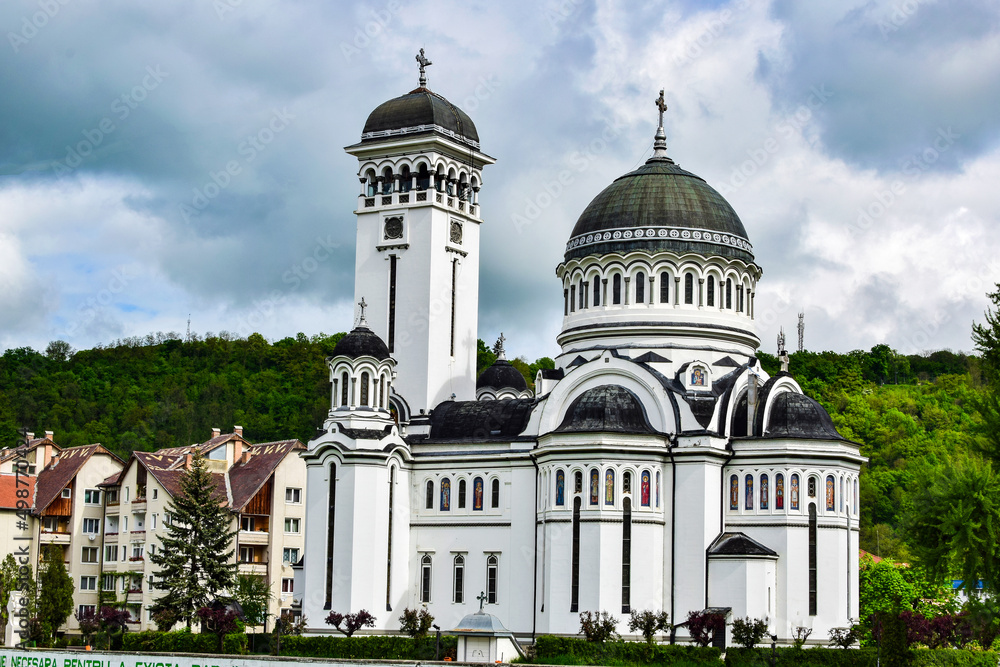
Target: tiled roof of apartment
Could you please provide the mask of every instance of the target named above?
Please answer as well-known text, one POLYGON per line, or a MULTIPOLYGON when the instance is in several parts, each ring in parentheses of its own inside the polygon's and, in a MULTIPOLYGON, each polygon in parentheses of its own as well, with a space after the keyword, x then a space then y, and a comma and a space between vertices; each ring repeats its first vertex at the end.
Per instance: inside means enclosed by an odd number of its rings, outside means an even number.
MULTIPOLYGON (((163 451, 171 451, 186 450, 190 448, 172 448, 172 450, 162 450, 155 452, 134 452, 133 456, 157 481, 171 496, 177 496, 181 491, 181 481, 186 472, 184 465, 185 454, 164 454, 163 451)), ((211 473, 216 482, 214 494, 220 501, 227 501, 225 477, 223 473, 211 473)))
POLYGON ((47 467, 38 473, 36 485, 35 513, 42 512, 59 496, 61 492, 73 479, 86 462, 96 453, 105 454, 120 460, 117 456, 99 444, 93 444, 85 446, 63 449, 59 453, 47 467))
MULTIPOLYGON (((46 437, 41 438, 36 438, 29 440, 27 449, 31 450, 43 444, 49 444, 53 446, 55 452, 61 451, 61 448, 50 439, 46 437)), ((5 448, 0 450, 0 463, 2 463, 17 457, 17 448, 5 448)))
POLYGON ((36 477, 34 476, 23 475, 17 476, 13 474, 0 475, 0 509, 18 509, 17 504, 17 500, 27 500, 29 505, 33 502, 35 489, 36 477), (20 489, 29 491, 27 495, 18 499, 16 491, 20 489))
POLYGON ((294 451, 305 449, 305 445, 296 439, 257 444, 250 448, 251 457, 248 462, 237 461, 229 471, 229 476, 232 495, 232 507, 236 510, 241 510, 254 496, 269 478, 275 469, 287 455, 294 451))
POLYGON ((127 468, 123 468, 122 470, 115 473, 108 477, 97 485, 99 487, 105 487, 114 486, 118 485, 120 479, 123 475, 126 469, 127 468))

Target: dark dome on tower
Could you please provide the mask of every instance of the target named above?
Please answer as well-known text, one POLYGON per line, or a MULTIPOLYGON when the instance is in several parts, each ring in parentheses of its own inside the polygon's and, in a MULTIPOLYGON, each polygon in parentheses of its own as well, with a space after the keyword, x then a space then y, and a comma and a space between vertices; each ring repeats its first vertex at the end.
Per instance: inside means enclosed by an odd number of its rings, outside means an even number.
POLYGON ((467 114, 444 98, 424 87, 419 87, 409 93, 385 102, 372 111, 365 124, 362 136, 362 143, 397 134, 406 135, 436 132, 478 147, 479 138, 475 125, 467 114))
POLYGON ((622 253, 637 250, 649 252, 672 251, 679 254, 690 252, 734 258, 753 263, 752 247, 743 224, 729 203, 700 177, 681 168, 668 157, 653 157, 637 169, 620 177, 594 198, 577 221, 566 247, 565 261, 593 254, 622 253))
POLYGON ((610 384, 592 388, 579 395, 570 405, 561 424, 555 431, 560 432, 607 432, 630 433, 655 433, 654 429, 649 424, 644 407, 636 395, 624 387, 610 384))
POLYGON ((479 376, 476 385, 477 389, 490 387, 494 389, 509 388, 519 392, 527 390, 527 384, 522 374, 505 359, 498 359, 479 376))
POLYGON ((382 339, 370 329, 362 324, 343 337, 334 348, 331 358, 341 356, 356 358, 363 356, 370 356, 380 361, 390 358, 388 347, 382 339))

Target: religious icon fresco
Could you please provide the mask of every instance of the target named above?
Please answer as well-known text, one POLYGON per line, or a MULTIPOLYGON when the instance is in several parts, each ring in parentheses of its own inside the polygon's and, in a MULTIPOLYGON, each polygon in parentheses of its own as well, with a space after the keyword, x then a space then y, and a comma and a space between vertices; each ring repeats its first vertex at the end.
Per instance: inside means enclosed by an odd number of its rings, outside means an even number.
POLYGON ((641 505, 645 507, 650 507, 650 475, 649 471, 643 471, 641 477, 641 505))
POLYGON ((777 510, 784 510, 784 477, 782 473, 777 473, 775 477, 775 506, 777 510))
POLYGON ((691 386, 697 386, 701 387, 706 386, 706 379, 705 370, 700 367, 695 367, 691 372, 691 380, 690 382, 691 386))
POLYGON ((590 475, 590 505, 599 505, 599 492, 600 476, 597 469, 592 469, 590 475))
POLYGON ((765 510, 769 509, 769 482, 768 475, 762 473, 760 480, 760 509, 765 510))
POLYGON ((608 469, 605 474, 605 505, 612 506, 614 505, 615 491, 615 471, 608 469))
POLYGON ((826 511, 835 511, 836 507, 835 502, 835 481, 832 475, 827 477, 826 482, 826 511))
POLYGON ((745 478, 745 509, 750 510, 754 510, 754 481, 752 475, 748 474, 745 478))
POLYGON ((443 478, 440 487, 440 511, 450 511, 450 495, 451 487, 449 478, 443 478))
POLYGON ((656 507, 659 508, 660 506, 660 473, 658 470, 656 473, 656 487, 655 491, 656 507))
POLYGON ((733 474, 730 479, 730 510, 738 510, 739 506, 739 482, 737 474, 733 474))
POLYGON ((565 501, 564 497, 565 475, 563 470, 558 470, 556 474, 556 506, 563 506, 565 501))
POLYGON ((484 492, 483 481, 482 477, 476 477, 473 483, 473 511, 479 511, 483 510, 483 496, 484 492))
POLYGON ((793 474, 790 479, 790 509, 795 510, 799 509, 799 474, 793 474))

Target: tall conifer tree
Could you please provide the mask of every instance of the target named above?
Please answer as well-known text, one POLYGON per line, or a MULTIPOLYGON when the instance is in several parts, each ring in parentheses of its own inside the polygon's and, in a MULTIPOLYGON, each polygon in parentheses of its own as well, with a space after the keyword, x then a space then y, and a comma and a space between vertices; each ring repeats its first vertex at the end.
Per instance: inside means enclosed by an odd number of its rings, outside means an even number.
POLYGON ((161 550, 151 556, 151 561, 161 569, 155 586, 168 592, 153 605, 153 613, 166 609, 172 610, 190 627, 197 610, 231 591, 235 583, 237 564, 231 559, 233 539, 237 531, 232 526, 231 512, 224 506, 225 494, 208 469, 205 458, 200 454, 195 454, 190 470, 181 478, 180 493, 172 498, 166 509, 171 519, 166 525, 166 535, 161 538, 161 550))
POLYGON ((37 612, 39 621, 46 626, 45 631, 47 635, 56 632, 59 628, 73 612, 73 603, 74 583, 65 566, 63 549, 57 545, 51 544, 46 547, 42 564, 38 577, 38 595, 37 612))

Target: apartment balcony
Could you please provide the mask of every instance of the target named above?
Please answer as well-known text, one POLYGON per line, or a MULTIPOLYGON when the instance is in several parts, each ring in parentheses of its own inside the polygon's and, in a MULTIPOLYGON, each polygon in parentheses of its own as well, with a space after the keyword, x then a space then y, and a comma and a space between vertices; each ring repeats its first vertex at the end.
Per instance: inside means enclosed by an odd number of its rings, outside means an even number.
POLYGON ((246 562, 240 562, 238 570, 240 574, 257 575, 267 575, 267 563, 263 562, 254 562, 250 563, 246 562))
POLYGON ((130 557, 128 560, 128 569, 134 571, 140 571, 144 569, 144 558, 141 556, 137 557, 130 557))
POLYGON ((141 587, 138 588, 130 589, 126 592, 127 602, 130 603, 142 603, 143 599, 143 592, 141 587))
POLYGON ((147 500, 144 496, 140 498, 135 498, 131 503, 131 512, 136 513, 141 513, 146 511, 147 504, 147 500))
POLYGON ((116 530, 112 532, 105 532, 104 539, 105 543, 116 544, 119 538, 119 534, 116 530))
POLYGON ((40 535, 40 542, 43 544, 63 544, 68 545, 71 541, 71 534, 67 531, 47 531, 43 530, 40 535))
POLYGON ((106 508, 106 513, 109 515, 115 515, 119 514, 120 509, 120 505, 119 501, 108 501, 106 508))
POLYGON ((269 542, 269 532, 265 531, 240 531, 238 535, 238 540, 241 545, 267 545, 269 542))

